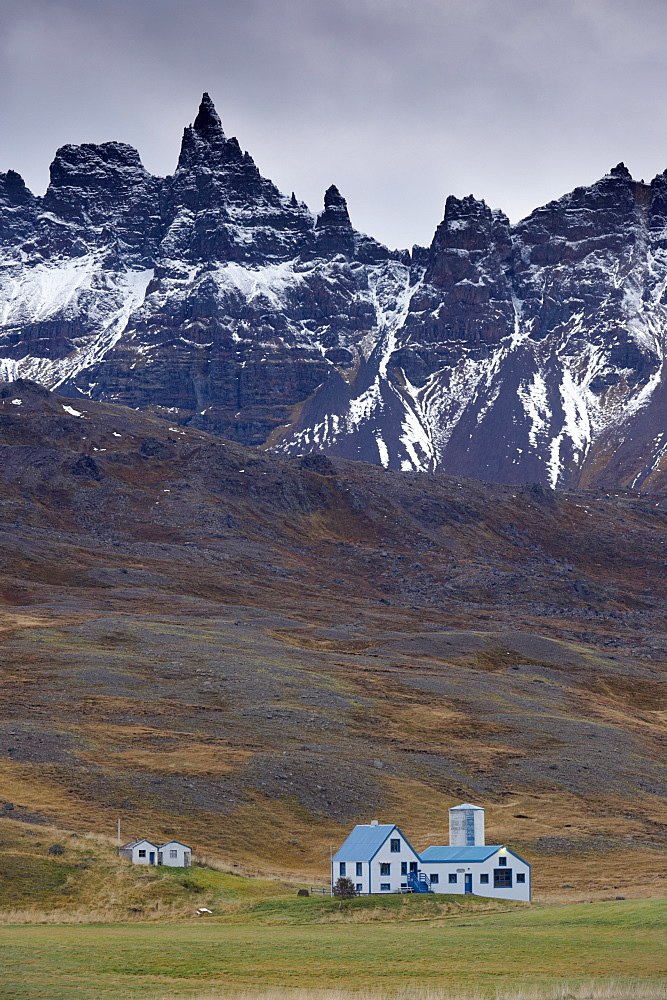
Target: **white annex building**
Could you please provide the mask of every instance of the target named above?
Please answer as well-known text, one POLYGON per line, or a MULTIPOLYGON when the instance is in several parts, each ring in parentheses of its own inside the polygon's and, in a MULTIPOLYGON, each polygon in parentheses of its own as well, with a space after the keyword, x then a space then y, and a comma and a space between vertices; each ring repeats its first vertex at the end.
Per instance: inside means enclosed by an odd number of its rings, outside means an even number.
POLYGON ((332 860, 332 888, 339 877, 349 877, 359 894, 402 892, 423 892, 473 894, 496 898, 530 901, 531 895, 531 870, 529 864, 503 845, 486 846, 484 832, 484 810, 467 802, 449 810, 449 846, 431 846, 420 855, 414 849, 396 825, 375 822, 355 827, 332 860))
POLYGON ((158 864, 161 865, 175 867, 190 867, 191 861, 191 848, 179 842, 171 841, 162 845, 158 850, 158 864))
POLYGON ((157 857, 158 849, 156 845, 144 839, 136 839, 131 841, 119 848, 119 854, 134 864, 153 865, 157 865, 157 857))
POLYGON ((190 847, 174 840, 158 846, 144 839, 136 839, 125 844, 119 848, 119 855, 134 864, 157 865, 176 867, 190 867, 192 852, 190 847))

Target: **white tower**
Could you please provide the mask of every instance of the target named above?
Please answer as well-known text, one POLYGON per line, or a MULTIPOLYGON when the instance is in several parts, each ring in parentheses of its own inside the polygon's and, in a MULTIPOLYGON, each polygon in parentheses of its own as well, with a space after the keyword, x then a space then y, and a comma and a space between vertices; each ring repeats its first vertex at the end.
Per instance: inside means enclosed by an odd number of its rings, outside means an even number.
POLYGON ((485 846, 484 820, 484 809, 469 803, 465 803, 449 809, 449 846, 485 846))

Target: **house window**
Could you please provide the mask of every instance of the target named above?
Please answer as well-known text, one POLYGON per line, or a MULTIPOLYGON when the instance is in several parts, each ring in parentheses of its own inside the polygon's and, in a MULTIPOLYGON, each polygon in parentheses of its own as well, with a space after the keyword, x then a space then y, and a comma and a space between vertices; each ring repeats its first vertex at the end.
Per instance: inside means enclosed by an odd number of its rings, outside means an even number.
POLYGON ((391 839, 390 844, 390 849, 391 853, 400 853, 400 839, 391 839))
POLYGON ((380 886, 380 890, 383 891, 390 891, 391 888, 390 883, 381 883, 380 886))
POLYGON ((346 876, 346 863, 342 862, 340 863, 339 864, 339 875, 342 877, 346 876))
POLYGON ((390 876, 390 863, 380 863, 380 876, 390 876))
POLYGON ((401 875, 407 875, 408 871, 408 866, 407 862, 401 862, 401 875))
POLYGON ((499 868, 494 870, 494 888, 512 888, 512 870, 507 868, 503 869, 499 868))
POLYGON ((499 865, 499 866, 503 867, 507 865, 507 858, 505 857, 499 857, 498 861, 499 865))
POLYGON ((483 884, 488 884, 489 882, 489 875, 487 874, 481 874, 480 877, 480 883, 483 884))
POLYGON ((171 859, 177 859, 178 855, 178 851, 175 849, 170 849, 169 855, 171 859))
POLYGON ((362 883, 357 883, 355 886, 356 891, 357 893, 361 893, 362 891, 362 883))
POLYGON ((438 884, 439 882, 439 874, 435 873, 430 875, 430 880, 431 884, 438 884))
POLYGON ((450 873, 448 877, 449 882, 450 884, 455 883, 457 883, 457 874, 453 873, 450 873))
POLYGON ((138 852, 138 856, 141 858, 145 858, 146 856, 146 850, 139 850, 138 852))
POLYGON ((356 876, 361 878, 362 874, 362 863, 358 862, 356 864, 356 876))
POLYGON ((523 873, 517 873, 516 878, 517 883, 525 883, 525 874, 523 873))

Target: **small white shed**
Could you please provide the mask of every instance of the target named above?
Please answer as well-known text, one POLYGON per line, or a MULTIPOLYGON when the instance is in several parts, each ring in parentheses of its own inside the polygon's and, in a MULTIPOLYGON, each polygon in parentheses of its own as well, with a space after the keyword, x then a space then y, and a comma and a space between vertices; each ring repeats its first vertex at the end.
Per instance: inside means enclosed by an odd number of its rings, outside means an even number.
POLYGON ((158 849, 158 857, 157 864, 172 867, 182 867, 186 868, 191 866, 191 858, 192 852, 190 847, 179 842, 173 840, 162 845, 158 849))
POLYGON ((158 858, 158 849, 156 845, 145 839, 136 839, 123 845, 119 850, 120 856, 125 858, 134 864, 155 865, 159 863, 158 858))

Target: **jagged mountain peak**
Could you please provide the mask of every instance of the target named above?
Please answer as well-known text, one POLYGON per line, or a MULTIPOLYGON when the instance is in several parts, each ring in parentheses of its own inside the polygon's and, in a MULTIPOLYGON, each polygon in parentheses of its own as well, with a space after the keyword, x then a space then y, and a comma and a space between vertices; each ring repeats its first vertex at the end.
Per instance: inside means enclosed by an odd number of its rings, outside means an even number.
POLYGON ((202 97, 194 123, 184 128, 177 172, 203 168, 217 170, 241 166, 257 173, 257 169, 250 155, 242 151, 236 137, 227 138, 222 125, 221 119, 209 94, 205 92, 202 97))
POLYGON ((332 184, 326 191, 324 197, 324 211, 317 217, 317 226, 320 227, 330 226, 341 227, 348 229, 352 228, 346 200, 341 194, 337 186, 332 184))
POLYGON ((8 204, 14 206, 25 205, 35 200, 35 197, 26 185, 22 176, 14 170, 10 169, 5 173, 0 172, 0 199, 5 199, 8 204))
POLYGON ((226 139, 221 120, 213 102, 208 93, 204 92, 193 127, 196 132, 210 143, 222 141, 226 139))
POLYGON ((622 160, 614 167, 610 171, 610 176, 620 177, 632 180, 632 174, 626 166, 622 160))

